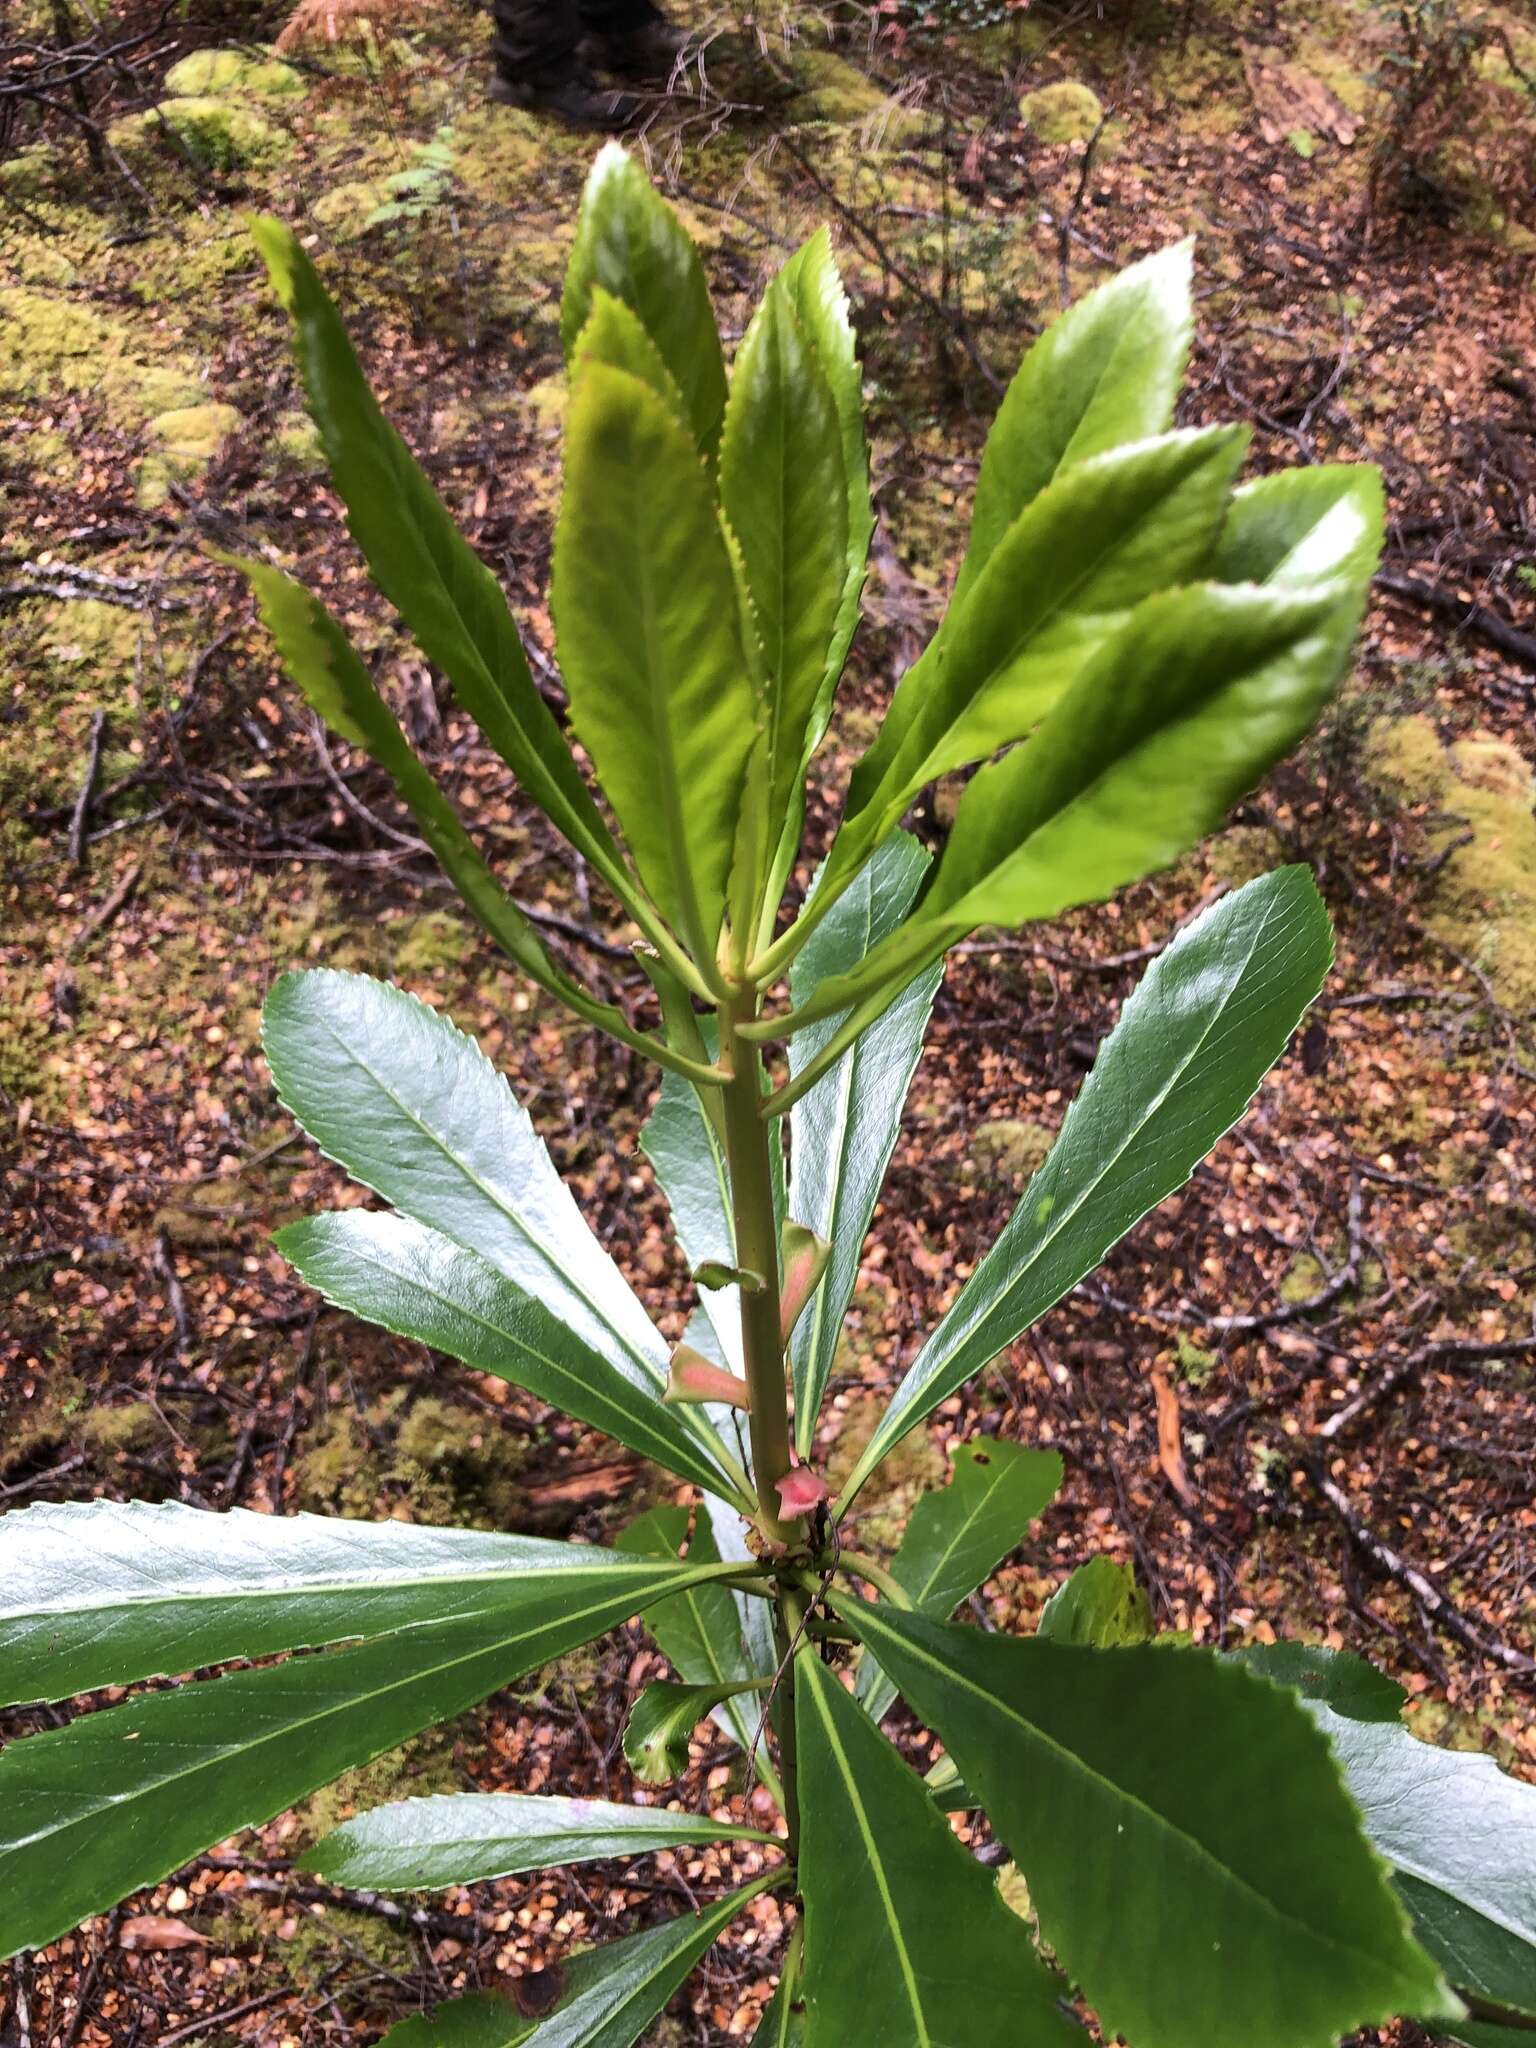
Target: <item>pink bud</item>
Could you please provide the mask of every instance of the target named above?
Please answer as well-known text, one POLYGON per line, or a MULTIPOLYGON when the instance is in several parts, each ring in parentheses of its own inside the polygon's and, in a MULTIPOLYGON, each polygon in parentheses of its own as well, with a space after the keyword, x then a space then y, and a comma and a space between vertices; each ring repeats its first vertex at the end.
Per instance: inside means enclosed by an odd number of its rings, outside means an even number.
POLYGON ((776 1483, 782 1511, 787 1520, 803 1515, 830 1498, 829 1489, 821 1477, 807 1466, 798 1465, 776 1483))
POLYGON ((671 1360, 668 1386, 663 1399, 670 1403, 726 1403, 743 1410, 750 1409, 749 1391, 745 1382, 712 1363, 687 1344, 678 1346, 671 1360))

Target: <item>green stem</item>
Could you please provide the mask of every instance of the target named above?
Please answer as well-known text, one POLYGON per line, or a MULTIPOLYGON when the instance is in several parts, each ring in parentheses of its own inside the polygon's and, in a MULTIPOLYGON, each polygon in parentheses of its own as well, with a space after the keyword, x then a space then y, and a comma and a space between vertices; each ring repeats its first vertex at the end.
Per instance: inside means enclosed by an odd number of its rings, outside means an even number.
POLYGON ((886 1599, 899 1608, 910 1611, 914 1608, 911 1596, 887 1570, 865 1553, 844 1549, 840 1555, 840 1566, 874 1585, 886 1599))
POLYGON ((737 1035, 737 1026, 756 1015, 756 993, 746 993, 720 1010, 720 1066, 731 1075, 723 1090, 724 1125, 738 1265, 763 1275, 768 1284, 758 1291, 740 1291, 744 1365, 750 1397, 750 1432, 760 1528, 770 1541, 792 1547, 803 1538, 803 1521, 782 1518, 776 1483, 788 1475, 792 1464, 783 1342, 780 1330, 780 1257, 770 1158, 770 1127, 761 1117, 762 1089, 761 1054, 737 1035))

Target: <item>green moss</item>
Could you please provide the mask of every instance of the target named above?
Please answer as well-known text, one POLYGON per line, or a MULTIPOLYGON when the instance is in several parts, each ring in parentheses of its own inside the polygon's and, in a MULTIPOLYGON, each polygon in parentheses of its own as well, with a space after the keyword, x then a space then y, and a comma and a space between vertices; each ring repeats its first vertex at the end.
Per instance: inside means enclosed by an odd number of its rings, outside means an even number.
POLYGON ((155 107, 120 119, 109 129, 109 140, 129 164, 150 163, 165 156, 206 172, 226 172, 275 161, 290 151, 291 139, 260 113, 228 95, 201 94, 168 98, 155 107))
POLYGON ((1038 1171, 1054 1143, 1056 1133, 1044 1124, 1029 1119, 999 1119, 979 1125, 971 1135, 971 1151, 976 1168, 989 1177, 1021 1183, 1038 1171))
POLYGON ((151 448, 137 470, 137 501, 145 509, 156 509, 169 498, 172 482, 189 480, 201 474, 217 455, 224 442, 240 423, 240 414, 233 405, 212 401, 193 406, 179 407, 157 415, 146 424, 151 448))
POLYGON ((1232 826, 1207 845, 1204 851, 1211 878, 1238 887, 1284 863, 1286 856, 1281 842, 1266 826, 1232 826))
POLYGON ((303 95, 306 89, 303 75, 296 68, 277 58, 262 59, 234 49, 205 49, 192 52, 172 66, 165 75, 164 84, 167 93, 178 98, 228 94, 264 100, 281 101, 303 95))
POLYGON ((1278 1288, 1280 1299, 1289 1306, 1296 1306, 1311 1300, 1322 1290, 1326 1283, 1324 1271, 1318 1259, 1310 1253, 1301 1253, 1294 1258, 1278 1288))
POLYGON ((371 1517, 387 1505, 404 1505, 412 1522, 445 1526, 516 1527, 523 1521, 523 1496, 517 1479, 527 1459, 523 1444, 492 1417, 432 1396, 422 1397, 403 1413, 404 1397, 399 1391, 381 1398, 362 1416, 352 1405, 334 1407, 293 1468, 298 1504, 351 1516, 371 1517))
POLYGON ((1444 856, 1431 881, 1424 921, 1449 945, 1475 959, 1504 1003, 1523 1014, 1536 1008, 1536 817, 1532 810, 1533 773, 1521 753, 1507 742, 1486 737, 1462 741, 1447 750, 1427 718, 1417 715, 1379 721, 1368 734, 1362 765, 1368 783, 1397 801, 1423 810, 1431 853, 1444 856))
POLYGON ((395 975, 425 978, 459 969, 475 950, 475 936, 465 917, 449 911, 434 911, 411 919, 394 928, 399 934, 394 946, 395 975))
POLYGON ((1192 1387, 1201 1388, 1208 1383, 1216 1370, 1219 1362, 1217 1355, 1194 1344, 1188 1337, 1181 1334, 1177 1341, 1177 1363, 1179 1376, 1192 1387))
POLYGON ((867 124, 891 140, 907 137, 922 128, 921 116, 894 100, 859 68, 830 50, 799 46, 790 55, 789 67, 796 89, 790 112, 795 121, 843 126, 867 124))
POLYGON ((81 1442, 109 1457, 146 1447, 165 1436, 165 1427, 154 1406, 148 1402, 137 1401, 118 1405, 91 1405, 78 1419, 77 1434, 81 1442))
POLYGON ((0 289, 0 326, 6 337, 0 356, 0 397, 19 401, 57 398, 60 392, 99 394, 112 416, 137 424, 171 407, 192 405, 206 394, 190 362, 147 335, 142 345, 132 325, 107 318, 77 296, 12 287, 0 289))
POLYGON ((303 471, 313 470, 323 465, 323 449, 318 429, 307 413, 296 409, 281 413, 276 423, 273 442, 279 461, 286 467, 303 471))
POLYGON ((388 198, 387 180, 380 178, 347 180, 315 198, 310 210, 314 218, 324 226, 337 242, 348 242, 358 239, 373 225, 376 211, 388 198))
POLYGON ((1043 143, 1055 145, 1090 139, 1104 118, 1104 109, 1096 93, 1084 83, 1062 81, 1039 88, 1019 101, 1021 116, 1043 143))

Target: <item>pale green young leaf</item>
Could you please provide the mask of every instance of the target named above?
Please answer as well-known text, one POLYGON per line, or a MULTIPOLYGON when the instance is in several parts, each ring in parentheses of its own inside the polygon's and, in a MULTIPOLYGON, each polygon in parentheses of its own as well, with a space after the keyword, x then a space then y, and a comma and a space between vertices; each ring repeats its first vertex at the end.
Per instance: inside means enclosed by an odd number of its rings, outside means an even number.
POLYGON ((1209 1652, 1146 1646, 1100 1651, 982 1632, 834 1594, 833 1606, 878 1654, 914 1710, 937 1732, 1025 1876, 1043 1935, 1105 2025, 1145 2048, 1325 2048, 1345 2032, 1407 2011, 1427 2018, 1459 2011, 1437 1968, 1417 1945, 1317 1727, 1293 1696, 1209 1652), (1134 1912, 1105 1911, 1112 1899, 1135 1900, 1134 1912))
POLYGON ((1222 582, 1297 585, 1333 576, 1366 588, 1378 565, 1384 535, 1384 491, 1380 471, 1372 465, 1321 465, 1277 472, 1246 484, 1236 492, 1212 562, 1212 575, 1222 582))
POLYGON ((220 555, 247 576, 290 678, 326 724, 349 743, 362 747, 388 773, 447 877, 490 935, 535 982, 591 1022, 634 1045, 644 1046, 619 1011, 582 991, 557 964, 526 917, 493 876, 440 787, 408 743, 347 636, 324 605, 288 575, 254 559, 220 555))
POLYGON ((1024 357, 989 431, 977 484, 969 547, 955 588, 957 603, 978 577, 1015 519, 1062 470, 1116 447, 1164 432, 1171 422, 1192 339, 1192 241, 1184 241, 1143 259, 1096 288, 1050 326, 1024 357))
POLYGON ((1047 1600, 1036 1631, 1039 1636, 1059 1643, 1097 1649, 1117 1648, 1149 1641, 1155 1633, 1149 1599, 1137 1582, 1133 1568, 1102 1556, 1089 1559, 1047 1600))
POLYGON ((1052 1980, 1034 1953, 1024 1924, 1003 1905, 992 1878, 957 1840, 921 1783, 818 1657, 807 1653, 796 1664, 796 1700, 802 1824, 799 1882, 805 1901, 805 2048, 845 2048, 853 2042, 914 2044, 914 2048, 1071 2048, 1079 2036, 1060 2014, 1052 1980))
MULTIPOLYGON (((923 1047, 923 1036, 943 967, 935 964, 915 979, 890 1008, 793 1107, 789 1212, 832 1245, 828 1267, 794 1331, 792 1345, 797 1443, 801 1457, 808 1457, 846 1311, 856 1285, 863 1244, 896 1142, 908 1087, 923 1047)), ((930 857, 917 839, 898 831, 879 848, 799 954, 791 973, 791 996, 797 1005, 808 1000, 822 980, 850 969, 903 921, 929 867, 930 857)), ((790 1041, 790 1075, 799 1074, 827 1043, 834 1027, 813 1027, 790 1041)))
POLYGON ((1026 736, 1116 635, 1142 600, 1205 571, 1249 437, 1243 428, 1214 428, 1170 435, 1112 451, 1070 470, 1029 506, 1000 540, 982 577, 952 611, 944 632, 902 680, 876 741, 855 768, 849 787, 847 851, 834 847, 833 871, 888 832, 915 793, 929 782, 1026 736))
POLYGON ((762 653, 769 841, 764 857, 771 854, 802 776, 808 730, 824 677, 848 571, 847 496, 841 431, 832 388, 794 309, 794 277, 782 273, 769 287, 735 357, 720 449, 720 489, 723 514, 739 548, 762 653))
POLYGON ((596 1799, 507 1793, 430 1795, 371 1808, 333 1830, 301 1858, 299 1867, 337 1884, 383 1891, 441 1889, 572 1864, 650 1854, 659 1849, 721 1841, 773 1841, 758 1830, 658 1806, 640 1807, 596 1799))
POLYGON ((377 405, 333 304, 293 231, 273 219, 257 219, 251 231, 282 303, 292 319, 299 365, 333 481, 347 508, 348 524, 382 593, 401 615, 427 657, 447 675, 456 695, 536 804, 627 901, 634 888, 554 717, 533 679, 519 634, 498 583, 463 537, 435 490, 377 405))
MULTIPOLYGON (((919 1612, 943 1620, 988 1578, 1053 1499, 1063 1480, 1063 1463, 1058 1453, 1024 1447, 1001 1439, 988 1439, 956 1449, 950 1483, 919 1498, 889 1569, 919 1612)), ((871 1656, 861 1659, 856 1692, 872 1719, 879 1723, 896 1697, 896 1690, 871 1656)))
POLYGON ((599 288, 626 304, 642 324, 683 397, 687 420, 699 448, 709 455, 717 444, 726 400, 726 372, 703 269, 696 248, 671 207, 656 193, 642 169, 614 142, 600 151, 587 180, 566 277, 561 322, 567 362, 572 362, 599 288))
POLYGON ((1339 631, 1339 607, 1353 614, 1357 597, 1347 586, 1325 585, 1297 591, 1203 584, 1149 599, 1048 715, 1033 738, 980 771, 965 788, 936 878, 915 916, 853 973, 826 985, 798 1016, 800 1025, 899 984, 926 961, 979 925, 1015 926, 1110 896, 1122 886, 1170 864, 1219 824, 1230 808, 1306 731, 1333 688, 1349 644, 1339 631))
POLYGON ((728 1494, 737 1491, 706 1446, 711 1427, 696 1411, 664 1404, 654 1384, 592 1344, 540 1294, 507 1278, 490 1260, 409 1217, 353 1209, 304 1219, 276 1231, 273 1242, 310 1286, 334 1306, 523 1388, 697 1485, 728 1494))
POLYGON ((602 1552, 519 1536, 299 1515, 264 1515, 238 1509, 220 1515, 178 1503, 100 1501, 36 1505, 0 1516, 0 1703, 66 1698, 104 1686, 193 1671, 218 1662, 378 1635, 419 1622, 450 1618, 562 1578, 575 1603, 589 1580, 635 1567, 602 1552))
POLYGON ((579 376, 584 363, 599 362, 631 375, 650 388, 680 422, 686 417, 684 399, 674 376, 644 325, 630 306, 599 286, 592 289, 589 314, 576 343, 571 364, 572 380, 579 376))
MULTIPOLYGON (((246 1826, 258 1825, 336 1777, 610 1628, 658 1597, 723 1569, 577 1552, 573 1563, 510 1577, 446 1618, 420 1622, 347 1649, 331 1650, 139 1697, 111 1710, 83 1714, 66 1727, 11 1742, 0 1755, 0 1956, 40 1946, 246 1826)), ((342 1605, 366 1611, 366 1599, 353 1590, 342 1605)))
POLYGON ((552 599, 561 664, 577 732, 587 747, 643 879, 706 973, 713 968, 747 766, 757 735, 757 713, 742 636, 735 577, 708 480, 689 441, 663 400, 637 378, 594 360, 577 366, 568 418, 565 492, 556 533, 552 599))
POLYGON ((844 1493, 849 1501, 875 1465, 906 1432, 1006 1348, 1097 1265, 1111 1245, 1186 1178, 1221 1136, 1243 1115, 1266 1070, 1279 1058, 1332 963, 1332 936, 1326 912, 1308 871, 1296 866, 1257 879, 1216 904, 1183 930, 1147 971, 1068 1113, 1056 1144, 1002 1233, 918 1353, 844 1493))

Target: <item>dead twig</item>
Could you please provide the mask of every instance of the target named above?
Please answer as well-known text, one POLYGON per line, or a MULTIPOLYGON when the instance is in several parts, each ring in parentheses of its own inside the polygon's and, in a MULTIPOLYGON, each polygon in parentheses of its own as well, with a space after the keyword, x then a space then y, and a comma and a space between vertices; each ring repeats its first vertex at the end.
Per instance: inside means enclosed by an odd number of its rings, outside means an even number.
POLYGON ((80 787, 72 810, 68 835, 68 856, 71 865, 78 870, 85 865, 85 838, 100 767, 106 720, 106 711, 99 709, 92 716, 86 764, 80 787))

